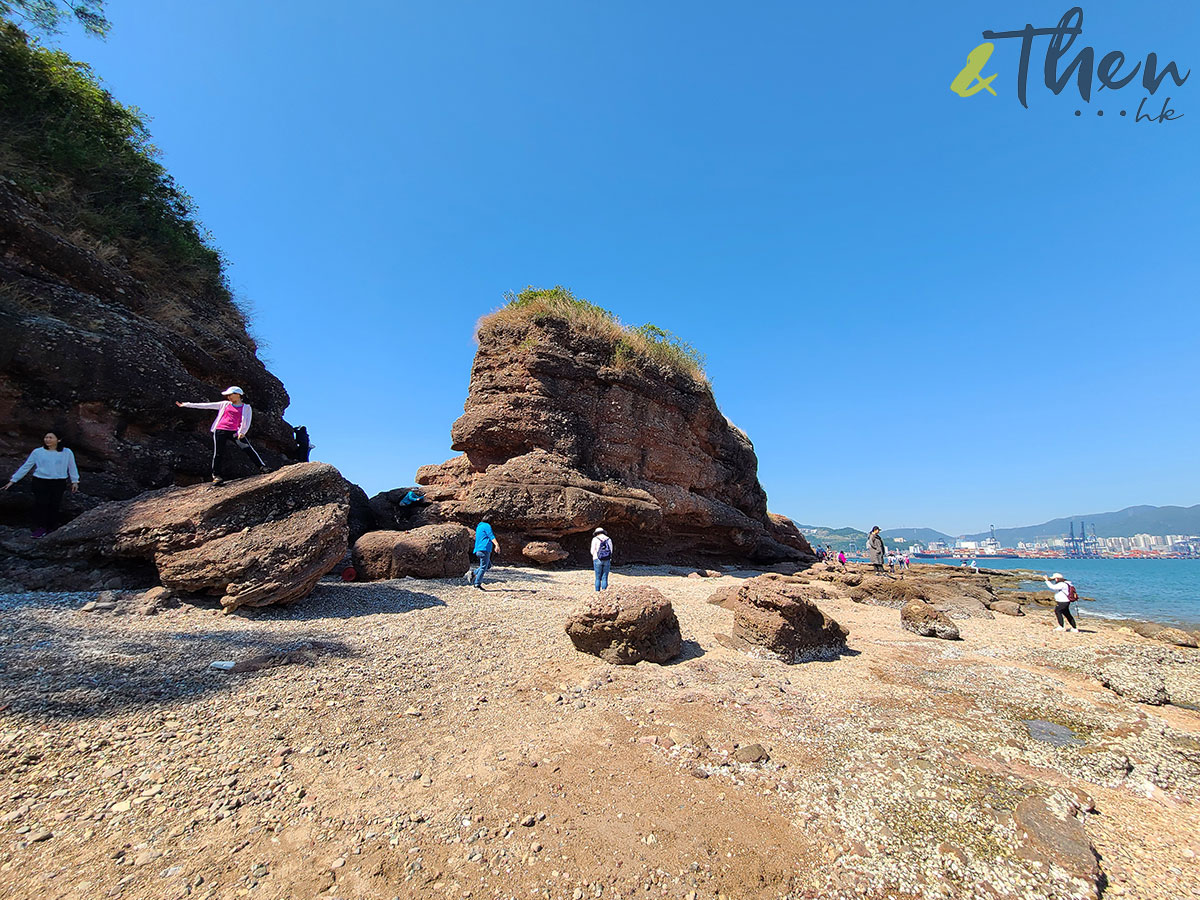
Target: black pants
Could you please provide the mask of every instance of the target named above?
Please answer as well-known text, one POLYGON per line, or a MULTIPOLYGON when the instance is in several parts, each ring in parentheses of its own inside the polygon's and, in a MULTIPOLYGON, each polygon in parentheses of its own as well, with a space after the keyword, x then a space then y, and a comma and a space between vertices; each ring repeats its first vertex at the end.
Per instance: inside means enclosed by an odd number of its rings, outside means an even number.
POLYGON ((35 476, 31 479, 34 496, 34 515, 33 522, 35 529, 53 530, 57 525, 58 516, 63 495, 68 485, 68 478, 57 479, 39 478, 35 476))
POLYGON ((1065 618, 1071 628, 1077 628, 1076 622, 1070 610, 1070 603, 1055 603, 1055 614, 1058 626, 1063 626, 1065 618))
POLYGON ((229 430, 219 429, 213 432, 213 443, 212 476, 217 477, 223 477, 224 468, 223 463, 224 452, 227 445, 232 442, 234 446, 244 450, 248 454, 252 455, 260 467, 265 467, 265 464, 257 452, 247 440, 243 439, 244 447, 238 444, 236 432, 229 430))

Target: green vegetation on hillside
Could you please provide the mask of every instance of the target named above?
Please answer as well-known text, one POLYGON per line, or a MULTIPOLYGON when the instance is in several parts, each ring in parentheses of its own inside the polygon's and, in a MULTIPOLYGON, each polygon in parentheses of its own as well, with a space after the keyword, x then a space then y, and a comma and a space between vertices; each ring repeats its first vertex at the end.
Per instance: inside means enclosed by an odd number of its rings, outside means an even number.
POLYGON ((707 384, 704 368, 704 356, 693 347, 670 332, 653 324, 631 327, 623 325, 613 313, 574 295, 569 289, 561 286, 546 289, 529 287, 518 293, 505 293, 506 305, 480 320, 479 330, 500 325, 517 325, 553 319, 565 320, 580 331, 608 342, 612 348, 612 363, 615 367, 635 370, 657 370, 682 375, 700 383, 707 384))
POLYGON ((63 236, 108 260, 124 255, 132 274, 166 290, 179 289, 225 303, 238 315, 227 286, 222 258, 196 220, 193 201, 174 181, 161 164, 141 112, 114 99, 86 64, 73 60, 66 53, 41 46, 13 24, 0 20, 0 169, 24 191, 35 196, 66 227, 63 236))

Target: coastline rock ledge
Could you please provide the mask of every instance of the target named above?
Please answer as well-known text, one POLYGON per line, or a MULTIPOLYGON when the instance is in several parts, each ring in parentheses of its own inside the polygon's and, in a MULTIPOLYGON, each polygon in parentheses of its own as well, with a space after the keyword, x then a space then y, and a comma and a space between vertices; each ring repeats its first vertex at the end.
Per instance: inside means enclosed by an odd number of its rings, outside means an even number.
MULTIPOLYGON (((592 529, 602 525, 612 537, 618 562, 682 564, 749 562, 762 565, 812 562, 812 548, 788 518, 768 513, 766 495, 757 478, 757 459, 750 439, 721 413, 703 376, 629 350, 620 324, 580 320, 567 310, 534 306, 532 310, 511 305, 481 320, 465 412, 452 426, 452 447, 462 454, 442 464, 422 467, 416 477, 431 505, 398 527, 454 521, 473 526, 488 511, 505 550, 536 562, 568 559, 575 565, 589 562, 592 529)), ((399 490, 375 496, 371 504, 382 521, 394 516, 399 490)))

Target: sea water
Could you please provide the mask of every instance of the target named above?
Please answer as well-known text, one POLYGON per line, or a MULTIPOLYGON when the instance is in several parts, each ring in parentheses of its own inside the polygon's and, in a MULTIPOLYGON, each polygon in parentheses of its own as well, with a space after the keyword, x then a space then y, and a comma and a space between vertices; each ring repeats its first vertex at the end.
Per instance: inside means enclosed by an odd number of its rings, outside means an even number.
MULTIPOLYGON (((1094 598, 1097 602, 1082 602, 1076 606, 1076 614, 1086 616, 1090 614, 1107 618, 1126 618, 1182 625, 1192 628, 1200 627, 1200 559, 992 559, 985 556, 974 559, 981 568, 1032 570, 1044 575, 1058 572, 1074 583, 1080 596, 1094 598)), ((958 566, 961 559, 920 560, 914 562, 938 562, 958 566)), ((1027 585, 1031 589, 1047 589, 1040 580, 1027 585)))

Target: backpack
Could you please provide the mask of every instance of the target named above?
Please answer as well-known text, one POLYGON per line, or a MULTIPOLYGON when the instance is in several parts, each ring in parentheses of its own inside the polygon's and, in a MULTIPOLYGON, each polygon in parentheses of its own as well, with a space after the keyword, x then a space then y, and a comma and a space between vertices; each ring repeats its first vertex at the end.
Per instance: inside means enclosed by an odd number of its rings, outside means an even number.
POLYGON ((1068 602, 1071 603, 1078 601, 1079 598, 1076 590, 1073 584, 1068 582, 1068 602))
POLYGON ((612 549, 610 540, 606 537, 601 539, 600 543, 597 550, 597 559, 602 560, 610 559, 612 554, 612 549))

